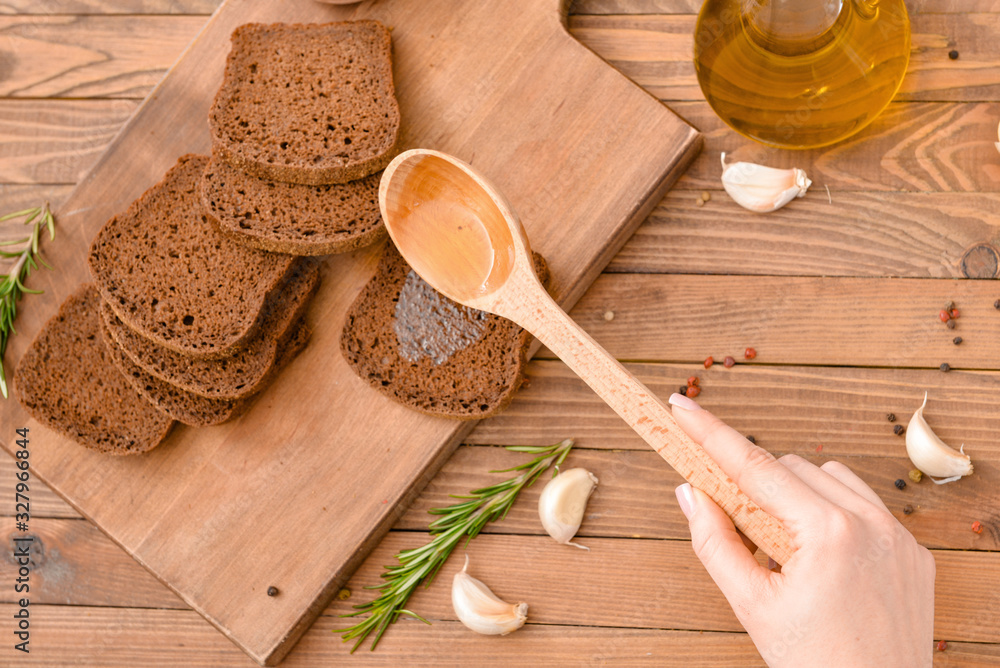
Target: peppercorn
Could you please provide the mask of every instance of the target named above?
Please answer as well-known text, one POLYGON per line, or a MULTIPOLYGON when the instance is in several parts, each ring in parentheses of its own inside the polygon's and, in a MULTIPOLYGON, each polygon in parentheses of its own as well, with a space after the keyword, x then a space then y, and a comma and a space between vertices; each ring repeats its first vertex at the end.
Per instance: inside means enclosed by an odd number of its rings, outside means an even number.
POLYGON ((724 359, 724 365, 726 368, 730 368, 734 366, 736 362, 734 358, 730 356, 726 356, 724 359))
POLYGON ((959 57, 959 52, 956 50, 953 50, 949 51, 948 56, 951 60, 957 60, 959 57))
POLYGON ((949 310, 949 314, 952 319, 957 319, 960 317, 960 313, 958 309, 953 308, 949 310))
POLYGON ((923 474, 919 469, 913 469, 909 471, 908 476, 911 481, 915 483, 918 483, 922 480, 923 474))
POLYGON ((972 524, 972 531, 978 534, 982 534, 982 525, 980 521, 974 521, 972 524))
POLYGON ((947 372, 951 370, 950 364, 946 363, 942 363, 939 368, 943 372, 947 372))
POLYGON ((953 340, 953 344, 956 345, 960 345, 963 341, 962 337, 958 336, 960 337, 955 337, 953 340))
POLYGON ((891 422, 895 422, 896 418, 895 414, 890 412, 886 416, 887 421, 891 423, 891 422))
POLYGON ((704 368, 708 369, 709 368, 714 364, 714 360, 712 356, 708 356, 703 362, 704 368))
POLYGON ((903 426, 897 424, 894 428, 893 430, 896 435, 902 435, 905 431, 903 426))
POLYGON ((939 313, 939 319, 943 322, 947 322, 950 318, 949 312, 945 310, 941 310, 939 313))
POLYGON ((269 586, 267 590, 267 595, 271 597, 278 596, 279 592, 278 588, 274 586, 269 586))
POLYGON ((688 388, 688 386, 681 386, 678 391, 678 393, 684 396, 687 396, 688 388))
POLYGON ((751 347, 745 348, 744 355, 745 359, 752 360, 756 358, 757 354, 756 350, 751 347))
POLYGON ((350 598, 352 594, 351 590, 347 588, 342 588, 338 593, 337 597, 341 600, 346 600, 350 598))
POLYGON ((687 385, 690 386, 697 386, 700 384, 700 380, 697 376, 692 376, 687 378, 687 385))
POLYGON ((756 440, 754 436, 752 435, 747 435, 746 438, 750 443, 755 444, 756 444, 756 440))
POLYGON ((946 650, 947 648, 947 642, 944 640, 942 640, 937 643, 936 647, 937 651, 941 651, 942 652, 946 650))
POLYGON ((894 482, 895 487, 899 490, 901 490, 905 489, 906 485, 906 484, 905 480, 901 479, 896 479, 894 482))
POLYGON ((686 396, 693 398, 699 396, 701 389, 697 386, 692 386, 687 388, 687 392, 686 396))
POLYGON ((603 317, 605 321, 610 321, 614 320, 615 315, 613 311, 609 310, 604 312, 603 317))
POLYGON ((914 510, 912 506, 908 504, 903 507, 903 511, 904 515, 908 515, 912 514, 914 510))
POLYGON ((997 299, 994 303, 994 308, 998 310, 1000 310, 1000 299, 997 299))
POLYGON ((955 304, 953 301, 949 300, 944 306, 944 310, 950 312, 954 307, 955 309, 955 304))

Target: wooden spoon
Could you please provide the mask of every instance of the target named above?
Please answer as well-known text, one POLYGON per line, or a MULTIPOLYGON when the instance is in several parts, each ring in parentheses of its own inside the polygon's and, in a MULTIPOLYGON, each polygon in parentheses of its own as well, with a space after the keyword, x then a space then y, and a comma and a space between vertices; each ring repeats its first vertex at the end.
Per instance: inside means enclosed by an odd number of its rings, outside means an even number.
POLYGON ((407 262, 428 284, 458 303, 510 319, 534 335, 570 367, 685 479, 711 496, 746 536, 778 563, 785 563, 794 550, 781 524, 748 498, 699 445, 695 443, 678 427, 669 408, 588 335, 549 296, 534 273, 528 240, 518 217, 505 197, 472 167, 454 157, 431 150, 414 149, 397 156, 385 170, 381 180, 379 198, 382 215, 392 239, 407 262))

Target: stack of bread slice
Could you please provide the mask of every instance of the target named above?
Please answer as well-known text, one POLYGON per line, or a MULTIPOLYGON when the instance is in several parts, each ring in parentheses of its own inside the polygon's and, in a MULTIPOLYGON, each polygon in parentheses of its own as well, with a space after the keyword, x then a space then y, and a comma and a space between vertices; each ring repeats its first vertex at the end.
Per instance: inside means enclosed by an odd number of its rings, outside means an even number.
POLYGON ((380 172, 395 154, 401 117, 394 93, 390 31, 375 20, 323 24, 245 24, 234 31, 223 81, 208 117, 212 135, 212 159, 199 186, 202 201, 225 235, 253 248, 299 255, 320 255, 347 252, 378 241, 385 235, 377 202, 380 172))

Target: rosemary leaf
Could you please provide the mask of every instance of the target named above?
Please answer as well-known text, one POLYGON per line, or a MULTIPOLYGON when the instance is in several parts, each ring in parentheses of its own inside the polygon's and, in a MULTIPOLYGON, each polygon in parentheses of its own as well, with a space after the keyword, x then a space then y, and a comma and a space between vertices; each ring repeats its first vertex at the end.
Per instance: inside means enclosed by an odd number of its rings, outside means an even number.
POLYGON ((379 596, 370 602, 354 606, 356 611, 341 616, 352 617, 370 613, 367 617, 352 627, 333 630, 341 634, 344 642, 355 639, 352 654, 370 634, 375 633, 370 650, 373 651, 390 624, 394 623, 400 615, 407 615, 429 624, 426 619, 405 608, 408 599, 421 583, 429 586, 456 546, 465 537, 467 543, 479 533, 487 523, 504 518, 522 489, 528 487, 550 466, 558 467, 565 459, 574 443, 568 439, 550 446, 507 446, 508 450, 537 455, 534 459, 512 468, 492 472, 524 471, 516 477, 453 498, 468 500, 443 508, 430 509, 429 513, 439 516, 429 524, 429 532, 434 538, 423 546, 403 551, 396 555, 398 564, 386 566, 382 584, 366 587, 380 591, 379 596))
POLYGON ((0 393, 5 398, 9 397, 3 364, 3 357, 10 336, 16 333, 13 325, 17 312, 17 303, 24 294, 38 294, 42 291, 25 288, 24 284, 30 273, 38 268, 38 261, 48 268, 49 266, 38 254, 40 231, 43 227, 49 230, 50 239, 54 238, 54 220, 47 202, 43 206, 24 210, 0 216, 0 222, 24 217, 22 224, 33 226, 28 237, 12 241, 2 242, 0 246, 23 245, 21 249, 14 251, 4 250, 0 252, 0 257, 15 259, 8 274, 0 275, 0 393))

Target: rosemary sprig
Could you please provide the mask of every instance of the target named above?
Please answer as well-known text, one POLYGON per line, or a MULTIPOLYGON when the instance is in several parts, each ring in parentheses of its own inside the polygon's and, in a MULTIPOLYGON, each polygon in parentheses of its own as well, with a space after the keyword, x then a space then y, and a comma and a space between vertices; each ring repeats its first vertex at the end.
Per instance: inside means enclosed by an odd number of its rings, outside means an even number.
POLYGON ((451 495, 465 501, 443 508, 430 509, 429 513, 440 516, 429 525, 429 531, 435 538, 421 547, 403 551, 396 555, 399 565, 387 566, 382 576, 384 583, 365 588, 380 590, 380 595, 372 601, 354 606, 356 611, 341 616, 352 617, 369 612, 369 616, 351 628, 333 630, 342 634, 344 642, 357 638, 351 652, 355 652, 368 635, 376 632, 371 647, 373 652, 389 625, 405 614, 430 624, 427 620, 404 607, 409 598, 422 581, 428 586, 463 537, 467 537, 467 542, 476 536, 488 522, 504 518, 522 489, 531 485, 541 473, 553 465, 557 467, 563 462, 573 445, 573 441, 568 439, 550 446, 507 446, 508 450, 536 455, 534 459, 518 466, 493 472, 522 471, 519 475, 505 481, 461 495, 451 495))
POLYGON ((24 294, 37 294, 42 292, 25 288, 24 282, 33 270, 37 268, 39 262, 50 268, 38 254, 39 241, 41 229, 45 227, 49 230, 50 239, 54 238, 54 220, 47 201, 43 206, 11 213, 0 217, 0 223, 24 216, 23 225, 33 225, 29 236, 0 243, 0 247, 19 246, 15 251, 0 249, 0 258, 16 258, 11 269, 6 275, 0 276, 0 391, 5 399, 8 393, 2 359, 10 336, 16 333, 13 325, 17 312, 17 303, 24 294))

